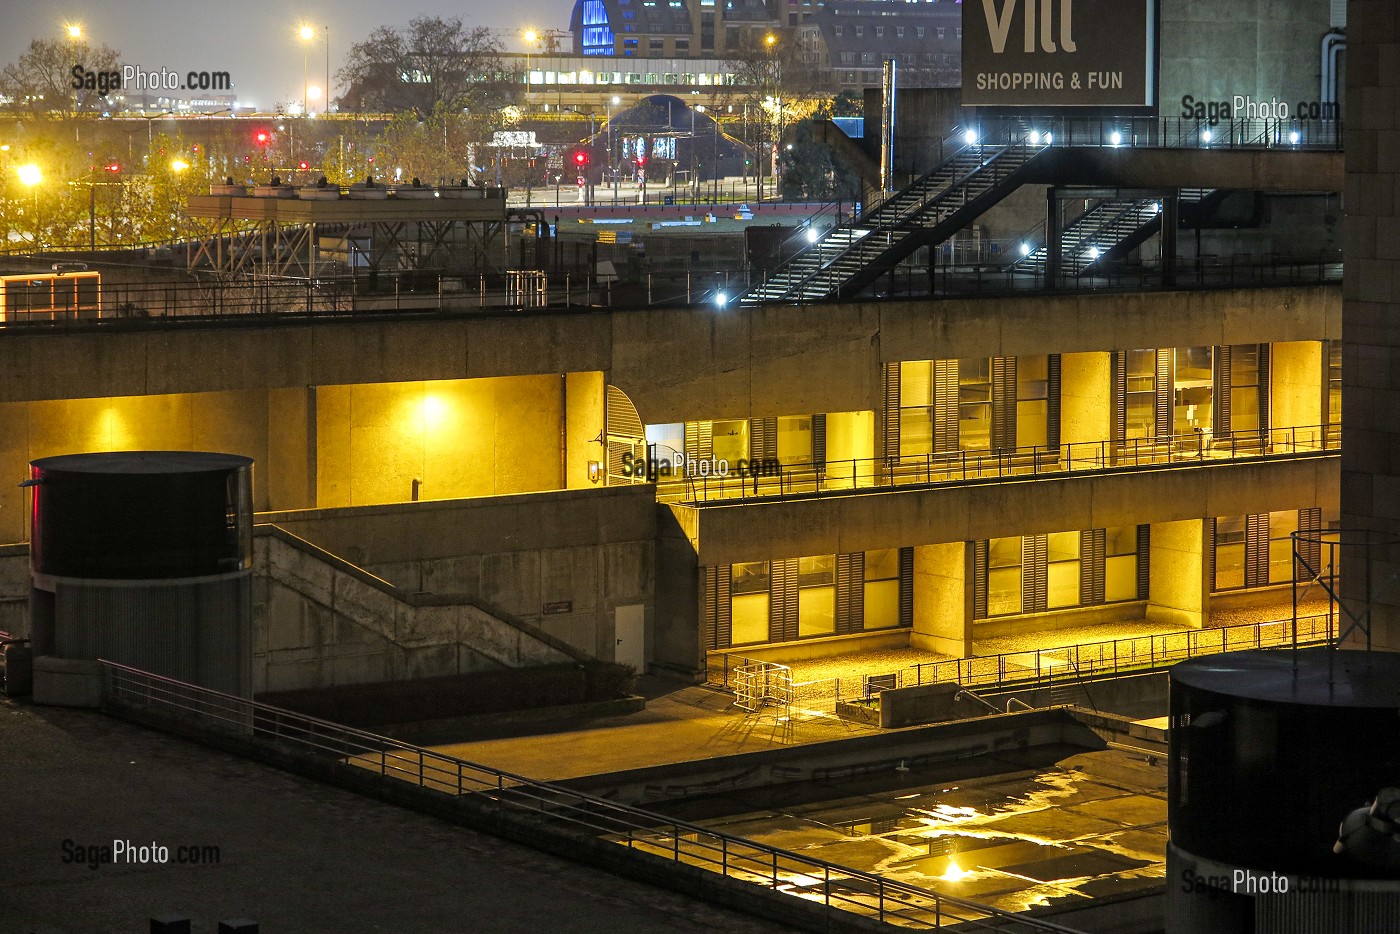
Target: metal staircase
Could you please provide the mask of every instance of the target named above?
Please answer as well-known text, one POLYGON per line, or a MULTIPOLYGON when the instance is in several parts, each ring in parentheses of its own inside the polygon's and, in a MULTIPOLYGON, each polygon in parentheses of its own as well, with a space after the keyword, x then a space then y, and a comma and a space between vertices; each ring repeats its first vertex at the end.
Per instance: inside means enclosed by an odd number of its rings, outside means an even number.
MULTIPOLYGON (((1160 230, 1162 207, 1159 199, 1109 199, 1097 201, 1083 213, 1066 225, 1061 235, 1061 272, 1067 276, 1079 276, 1105 260, 1119 258, 1143 243, 1160 230)), ((1043 243, 1011 264, 1014 271, 1044 276, 1047 263, 1047 244, 1043 243)), ((1224 192, 1208 189, 1182 189, 1179 199, 1182 206, 1199 205, 1223 196, 1224 192)))
POLYGON ((971 222, 1019 186, 1029 164, 1047 148, 1021 139, 1005 145, 974 143, 963 147, 926 175, 847 225, 835 226, 739 298, 740 305, 806 302, 853 295, 922 246, 939 243, 971 222))

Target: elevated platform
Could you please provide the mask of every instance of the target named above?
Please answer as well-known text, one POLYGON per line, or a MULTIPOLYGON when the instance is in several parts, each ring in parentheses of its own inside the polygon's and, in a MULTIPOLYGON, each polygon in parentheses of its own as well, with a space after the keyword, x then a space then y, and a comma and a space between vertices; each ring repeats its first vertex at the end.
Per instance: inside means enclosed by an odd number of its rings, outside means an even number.
MULTIPOLYGON (((416 189, 377 189, 384 197, 360 197, 361 192, 337 193, 335 189, 316 189, 324 196, 312 198, 277 195, 238 195, 214 194, 189 197, 189 216, 227 220, 274 221, 285 225, 401 222, 484 221, 504 222, 506 210, 505 190, 480 188, 420 188, 416 189)), ((298 189, 285 189, 287 194, 298 194, 298 189)))

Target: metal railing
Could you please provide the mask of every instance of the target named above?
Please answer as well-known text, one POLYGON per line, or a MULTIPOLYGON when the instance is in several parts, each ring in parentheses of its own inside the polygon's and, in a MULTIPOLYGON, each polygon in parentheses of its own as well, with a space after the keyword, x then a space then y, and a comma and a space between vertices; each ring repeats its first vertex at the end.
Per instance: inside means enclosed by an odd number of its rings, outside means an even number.
POLYGON ((1000 910, 694 824, 681 821, 377 735, 105 661, 103 665, 103 701, 112 713, 163 716, 210 732, 335 764, 389 781, 400 781, 459 800, 466 818, 473 807, 487 809, 494 825, 510 820, 537 834, 542 827, 576 837, 584 836, 820 904, 829 910, 853 913, 898 927, 937 930, 950 925, 961 931, 995 931, 1004 934, 1076 934, 1071 929, 1000 910))
MULTIPOLYGON (((929 684, 955 683, 964 687, 995 688, 1006 686, 1044 685, 1091 676, 1121 674, 1153 669, 1197 656, 1250 649, 1291 648, 1295 642, 1295 630, 1291 619, 1155 634, 1065 646, 917 663, 888 674, 861 676, 865 696, 873 694, 868 685, 870 678, 879 679, 879 691, 929 684)), ((1299 617, 1296 632, 1297 646, 1329 644, 1336 639, 1336 616, 1322 615, 1299 617)), ((731 674, 736 668, 757 663, 737 653, 713 652, 707 658, 707 684, 732 689, 731 674)))
MULTIPOLYGON (((1114 675, 1153 669, 1194 657, 1241 650, 1292 647, 1294 643, 1293 620, 1275 621, 1182 631, 1049 648, 915 664, 901 671, 901 687, 954 682, 967 687, 999 687, 1009 685, 1038 685, 1052 683, 1060 679, 1076 680, 1088 676, 1114 675)), ((1297 645, 1329 644, 1335 636, 1335 617, 1320 615, 1298 619, 1297 645)))
MULTIPOLYGON (((691 476, 657 485, 658 501, 702 505, 887 490, 899 488, 998 480, 1041 478, 1187 464, 1203 465, 1245 459, 1296 457, 1340 450, 1339 424, 1231 432, 1223 437, 1206 432, 1111 441, 1074 442, 1055 446, 1030 446, 1002 452, 961 451, 902 457, 828 460, 819 464, 769 465, 751 476, 691 476)), ((729 470, 726 462, 711 462, 714 470, 729 470)))

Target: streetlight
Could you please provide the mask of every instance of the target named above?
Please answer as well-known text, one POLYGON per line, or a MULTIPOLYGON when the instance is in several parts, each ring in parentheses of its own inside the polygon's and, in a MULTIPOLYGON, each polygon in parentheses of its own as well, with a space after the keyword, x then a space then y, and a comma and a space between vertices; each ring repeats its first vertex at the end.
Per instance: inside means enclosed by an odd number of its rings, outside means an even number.
POLYGON ((43 175, 38 166, 32 163, 28 163, 17 168, 17 174, 21 183, 32 191, 33 199, 34 229, 34 241, 36 245, 39 243, 40 227, 38 220, 38 195, 37 186, 43 181, 43 175))
POLYGON ((538 34, 533 29, 527 28, 523 35, 526 45, 527 66, 526 75, 527 82, 526 109, 529 109, 532 87, 531 62, 532 50, 538 38, 538 34))
POLYGON ((304 24, 299 27, 298 33, 303 45, 303 115, 307 115, 309 110, 308 97, 309 84, 308 80, 309 42, 315 37, 315 31, 312 26, 304 24))
POLYGON ((78 40, 82 38, 82 28, 81 24, 70 23, 65 25, 65 29, 68 37, 73 40, 78 40))
POLYGON ((613 187, 613 205, 616 206, 618 200, 619 174, 614 152, 615 131, 612 122, 612 108, 621 104, 621 96, 615 95, 610 98, 607 107, 608 134, 607 153, 609 169, 612 173, 613 187))

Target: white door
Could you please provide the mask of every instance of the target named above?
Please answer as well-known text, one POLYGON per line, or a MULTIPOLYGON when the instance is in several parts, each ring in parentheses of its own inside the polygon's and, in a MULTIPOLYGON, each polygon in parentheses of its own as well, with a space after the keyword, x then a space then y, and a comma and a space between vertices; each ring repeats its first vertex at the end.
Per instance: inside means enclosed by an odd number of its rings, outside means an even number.
POLYGON ((646 664, 645 629, 645 605, 636 604, 615 607, 615 641, 614 661, 632 665, 640 673, 645 673, 646 664))

